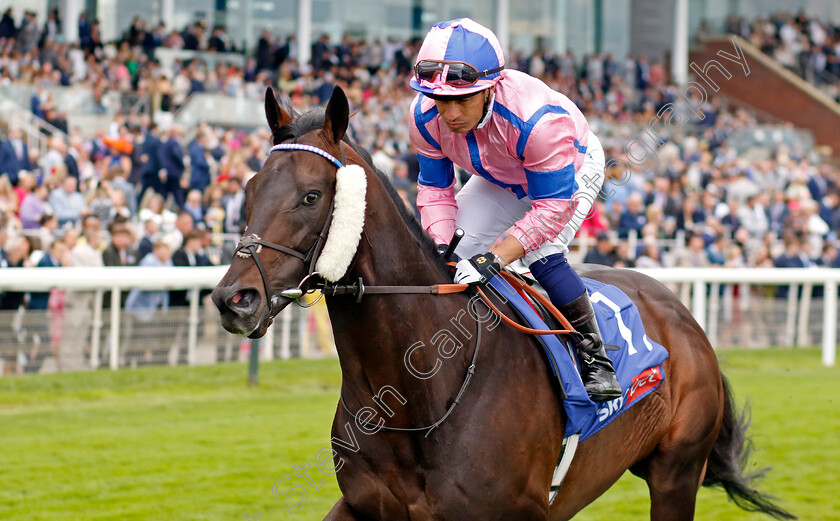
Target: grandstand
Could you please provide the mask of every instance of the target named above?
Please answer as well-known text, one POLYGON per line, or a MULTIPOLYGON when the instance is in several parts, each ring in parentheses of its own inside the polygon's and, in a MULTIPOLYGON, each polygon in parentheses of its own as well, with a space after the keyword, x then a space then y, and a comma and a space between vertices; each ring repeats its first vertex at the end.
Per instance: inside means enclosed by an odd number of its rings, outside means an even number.
MULTIPOLYGON (((840 11, 833 2, 797 2, 803 10, 786 14, 778 1, 732 8, 740 2, 624 1, 613 13, 600 2, 549 1, 551 14, 501 0, 499 9, 450 7, 448 2, 401 2, 385 9, 375 0, 364 2, 383 19, 378 30, 365 30, 339 1, 298 1, 296 14, 256 16, 265 5, 242 1, 248 24, 233 23, 235 14, 198 1, 188 8, 164 0, 157 11, 141 2, 113 13, 98 5, 67 0, 56 11, 12 1, 0 21, 0 269, 83 266, 205 266, 226 264, 244 226, 244 186, 265 160, 271 139, 261 110, 265 88, 272 85, 298 111, 323 103, 338 84, 348 93, 353 113, 350 132, 412 204, 419 167, 408 137, 408 108, 414 93, 406 87, 420 37, 432 21, 465 14, 496 27, 509 49, 507 66, 530 73, 566 95, 582 109, 607 150, 609 178, 596 214, 586 222, 575 244, 573 259, 622 267, 839 267, 840 181, 836 119, 840 114, 840 11), (718 53, 746 50, 749 74, 718 53), (776 113, 779 98, 796 101, 795 114, 776 113), (714 59, 724 62, 731 77, 703 66, 714 59)), ((186 286, 134 296, 126 286, 112 302, 109 288, 92 285, 84 291, 27 291, 0 286, 0 373, 238 360, 241 342, 223 332, 203 293, 186 286)), ((720 345, 806 345, 819 339, 822 289, 723 284, 710 289, 710 324, 720 345), (756 337, 742 325, 761 323, 756 337)), ((266 352, 273 356, 330 349, 323 311, 306 314, 296 309, 284 315, 266 352)), ((689 302, 690 283, 673 286, 689 302)))

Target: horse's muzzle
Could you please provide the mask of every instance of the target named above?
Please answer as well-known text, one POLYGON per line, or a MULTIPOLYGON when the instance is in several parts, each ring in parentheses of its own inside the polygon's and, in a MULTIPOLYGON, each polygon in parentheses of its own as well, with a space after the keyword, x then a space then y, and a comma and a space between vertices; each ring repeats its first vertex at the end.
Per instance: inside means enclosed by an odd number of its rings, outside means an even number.
POLYGON ((212 300, 220 312, 222 325, 229 332, 243 336, 251 336, 261 326, 260 314, 265 312, 260 293, 256 288, 241 288, 234 286, 217 286, 212 293, 212 300))

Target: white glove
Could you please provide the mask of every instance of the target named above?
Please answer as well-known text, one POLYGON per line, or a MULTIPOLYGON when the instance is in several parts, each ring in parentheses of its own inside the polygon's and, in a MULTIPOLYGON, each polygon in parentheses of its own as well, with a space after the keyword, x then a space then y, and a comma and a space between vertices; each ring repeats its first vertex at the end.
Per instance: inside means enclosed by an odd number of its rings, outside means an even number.
POLYGON ((482 278, 481 275, 469 259, 462 259, 456 265, 456 271, 454 277, 454 282, 457 284, 470 284, 479 282, 482 278))

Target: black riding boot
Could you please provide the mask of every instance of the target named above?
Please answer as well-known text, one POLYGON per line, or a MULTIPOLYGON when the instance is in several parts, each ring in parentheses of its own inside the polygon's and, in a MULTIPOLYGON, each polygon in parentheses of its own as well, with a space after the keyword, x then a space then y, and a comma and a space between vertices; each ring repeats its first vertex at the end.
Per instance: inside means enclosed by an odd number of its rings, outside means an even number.
POLYGON ((581 377, 587 392, 591 399, 596 402, 606 401, 621 397, 621 389, 611 362, 607 356, 605 350, 592 306, 586 291, 581 296, 559 309, 568 319, 574 328, 585 336, 582 340, 573 336, 571 338, 576 349, 581 363, 581 377))

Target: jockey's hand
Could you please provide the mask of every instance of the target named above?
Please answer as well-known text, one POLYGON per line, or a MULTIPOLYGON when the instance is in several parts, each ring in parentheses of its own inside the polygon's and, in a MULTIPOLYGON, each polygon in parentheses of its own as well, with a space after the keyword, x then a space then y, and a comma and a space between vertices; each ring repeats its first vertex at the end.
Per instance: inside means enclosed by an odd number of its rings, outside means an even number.
POLYGON ((493 253, 489 252, 476 255, 469 259, 460 260, 456 265, 456 272, 454 278, 454 282, 458 284, 477 284, 482 285, 488 283, 490 279, 501 271, 501 265, 496 261, 493 253))

